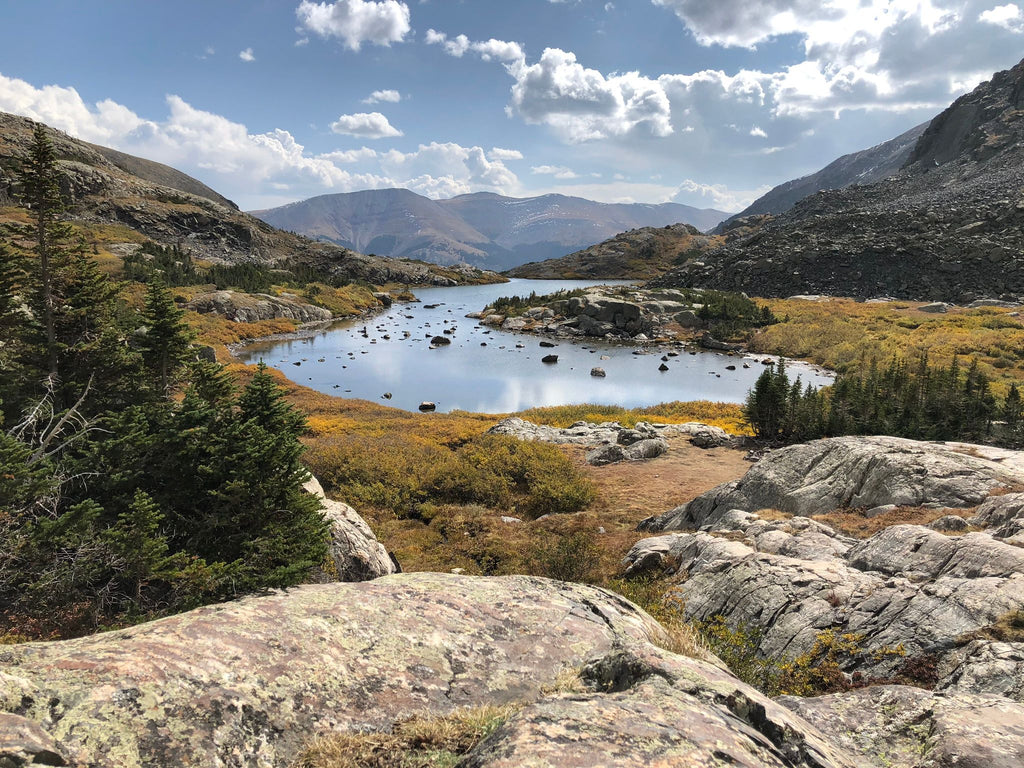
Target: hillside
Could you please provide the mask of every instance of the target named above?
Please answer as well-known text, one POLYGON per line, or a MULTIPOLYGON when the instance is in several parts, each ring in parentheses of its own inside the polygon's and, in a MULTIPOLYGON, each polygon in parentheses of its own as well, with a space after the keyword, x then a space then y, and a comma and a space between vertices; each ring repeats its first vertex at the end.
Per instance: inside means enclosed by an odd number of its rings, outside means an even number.
POLYGON ((696 228, 687 224, 676 224, 663 227, 646 227, 627 231, 598 244, 560 258, 521 265, 505 272, 511 277, 545 279, 648 279, 661 275, 688 258, 721 245, 724 241, 723 237, 704 235, 696 228))
POLYGON ((724 212, 669 203, 657 205, 599 203, 580 198, 555 195, 516 199, 489 193, 476 193, 435 201, 401 188, 319 196, 273 209, 256 211, 252 214, 277 227, 343 246, 388 257, 413 258, 443 264, 467 263, 490 269, 506 269, 530 260, 559 257, 601 241, 625 230, 685 222, 706 230, 728 215, 724 212))
MULTIPOLYGON (((121 253, 149 240, 165 246, 179 246, 195 259, 213 263, 277 263, 291 259, 333 272, 336 276, 375 283, 444 284, 485 279, 479 272, 436 268, 425 264, 370 257, 350 250, 281 231, 238 209, 235 205, 199 181, 164 165, 77 140, 57 130, 50 130, 60 164, 69 217, 90 234, 86 237, 109 254, 121 253)), ((24 218, 15 194, 15 176, 29 145, 35 123, 22 117, 0 112, 0 228, 15 234, 24 218)))
POLYGON ((736 220, 758 214, 780 214, 790 209, 800 200, 819 191, 841 189, 856 184, 870 184, 886 178, 898 172, 906 162, 918 139, 930 123, 925 122, 890 140, 864 150, 842 156, 815 173, 780 184, 756 200, 747 208, 718 225, 714 231, 720 233, 736 220))
POLYGON ((933 120, 917 141, 900 173, 882 181, 814 194, 759 229, 700 259, 693 260, 651 283, 660 287, 700 286, 753 292, 759 295, 826 294, 859 297, 884 296, 963 303, 984 297, 1016 299, 1024 295, 1024 110, 1024 61, 964 95, 933 120))

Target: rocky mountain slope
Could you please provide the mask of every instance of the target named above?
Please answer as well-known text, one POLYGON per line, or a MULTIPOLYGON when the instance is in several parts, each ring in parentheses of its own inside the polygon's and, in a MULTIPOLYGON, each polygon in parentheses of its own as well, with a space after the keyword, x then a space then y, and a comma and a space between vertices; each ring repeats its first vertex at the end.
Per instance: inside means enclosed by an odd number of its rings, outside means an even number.
POLYGON ((525 264, 506 271, 510 277, 549 279, 649 279, 665 273, 674 266, 722 244, 725 240, 720 237, 704 235, 694 226, 687 224, 676 224, 663 227, 645 227, 627 231, 595 245, 560 258, 525 264))
MULTIPOLYGON (((376 283, 447 284, 482 278, 476 270, 441 270, 419 263, 371 257, 343 248, 283 232, 246 213, 202 183, 170 167, 81 141, 51 128, 50 132, 64 176, 64 194, 69 206, 68 216, 86 227, 116 225, 111 236, 123 231, 127 241, 152 240, 164 246, 176 245, 188 251, 194 259, 225 263, 273 263, 293 259, 335 272, 339 276, 376 283)), ((0 112, 0 225, 8 225, 16 236, 19 220, 16 192, 16 172, 29 147, 35 122, 22 117, 0 112)))
POLYGON ((769 214, 776 215, 787 211, 804 198, 819 191, 840 189, 856 184, 864 185, 880 181, 898 172, 906 162, 918 139, 929 125, 929 121, 918 125, 893 139, 870 148, 842 156, 815 173, 780 184, 756 200, 744 210, 716 226, 714 232, 721 233, 735 220, 758 214, 769 214))
POLYGON ((750 234, 703 258, 695 259, 653 282, 659 286, 699 286, 748 291, 758 295, 827 294, 866 297, 887 295, 910 299, 967 302, 982 297, 1016 297, 1024 295, 1024 62, 997 74, 939 114, 919 138, 901 171, 885 180, 812 195, 750 234))
POLYGON ((385 256, 421 259, 440 264, 468 263, 491 269, 506 269, 531 259, 557 257, 591 245, 627 229, 687 222, 708 229, 728 214, 671 203, 656 205, 598 203, 580 198, 555 195, 526 198, 512 198, 489 193, 468 194, 445 200, 431 200, 403 188, 320 196, 273 209, 256 211, 252 214, 277 227, 350 248, 385 256))

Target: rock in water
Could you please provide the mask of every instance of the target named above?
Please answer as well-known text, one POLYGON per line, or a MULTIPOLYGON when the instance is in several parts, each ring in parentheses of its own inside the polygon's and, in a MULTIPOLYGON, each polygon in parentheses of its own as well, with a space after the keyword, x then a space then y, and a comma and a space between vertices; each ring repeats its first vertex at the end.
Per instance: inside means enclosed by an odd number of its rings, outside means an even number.
POLYGON ((591 369, 590 374, 593 377, 602 377, 600 378, 606 377, 606 373, 604 369, 600 367, 595 367, 591 369))
POLYGON ((450 345, 452 341, 448 337, 441 335, 433 336, 430 340, 430 344, 435 346, 450 345))
POLYGON ((557 363, 558 359, 558 355, 553 354, 549 354, 542 358, 542 363, 552 364, 557 363))

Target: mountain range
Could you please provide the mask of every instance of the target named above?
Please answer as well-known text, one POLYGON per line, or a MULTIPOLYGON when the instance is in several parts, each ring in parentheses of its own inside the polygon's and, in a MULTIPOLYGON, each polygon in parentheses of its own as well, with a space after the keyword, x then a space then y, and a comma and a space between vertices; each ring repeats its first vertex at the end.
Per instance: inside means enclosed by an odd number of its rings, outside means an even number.
MULTIPOLYGON (((236 205, 198 180, 165 165, 72 138, 59 130, 48 129, 62 175, 62 193, 68 205, 67 216, 87 231, 98 254, 101 247, 111 255, 127 253, 148 240, 164 246, 180 246, 195 259, 215 263, 253 263, 274 264, 293 260, 328 270, 341 277, 374 283, 443 284, 489 279, 470 267, 445 268, 414 262, 368 256, 330 243, 319 242, 276 228, 238 209, 236 205)), ((27 153, 37 124, 27 118, 0 112, 0 235, 20 237, 25 215, 16 195, 17 173, 27 153)))
POLYGON ((754 292, 758 295, 825 294, 859 297, 893 296, 897 298, 962 302, 995 297, 1017 300, 1024 296, 1024 60, 1012 69, 997 73, 935 117, 917 139, 898 172, 879 181, 814 193, 758 228, 712 252, 692 259, 651 283, 663 287, 701 286, 754 292))
POLYGON ((642 227, 686 223, 705 231, 728 216, 725 212, 670 203, 658 204, 607 204, 559 194, 517 199, 490 193, 469 194, 436 201, 404 189, 386 189, 320 196, 272 209, 251 212, 271 225, 358 251, 385 256, 419 259, 440 264, 466 263, 490 269, 506 269, 523 263, 561 256, 592 245, 627 230, 642 227))

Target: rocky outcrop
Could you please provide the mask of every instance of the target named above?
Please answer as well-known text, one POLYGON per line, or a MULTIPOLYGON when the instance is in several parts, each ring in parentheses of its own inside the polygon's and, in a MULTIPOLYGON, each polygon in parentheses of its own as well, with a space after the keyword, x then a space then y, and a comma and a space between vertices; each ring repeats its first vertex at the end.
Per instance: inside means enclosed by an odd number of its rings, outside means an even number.
POLYGON ((75 640, 5 646, 0 651, 0 765, 41 764, 125 768, 153 765, 285 768, 306 744, 322 735, 389 731, 412 716, 443 716, 463 707, 516 704, 513 714, 459 763, 477 768, 732 765, 747 768, 929 768, 964 764, 927 761, 959 753, 971 723, 995 757, 1024 749, 1018 704, 998 697, 936 696, 916 689, 884 688, 813 699, 775 702, 733 677, 717 659, 677 655, 656 646, 671 639, 649 616, 614 594, 592 587, 529 577, 479 578, 423 573, 387 576, 367 583, 313 585, 203 608, 158 621, 75 640), (935 725, 918 733, 918 762, 890 762, 912 729, 920 721, 935 725), (894 733, 889 746, 877 740, 894 733))
MULTIPOLYGON (((491 306, 468 316, 480 318, 482 324, 498 326, 507 331, 537 333, 563 338, 599 338, 644 342, 653 339, 668 341, 689 336, 688 330, 704 326, 698 315, 702 305, 702 291, 642 290, 631 287, 615 287, 597 286, 579 295, 564 297, 557 293, 541 298, 537 306, 527 308, 518 315, 496 314, 491 306)), ((732 350, 737 347, 730 345, 721 348, 732 350)))
POLYGON ((780 705, 768 701, 715 666, 648 647, 635 646, 587 663, 580 672, 584 690, 545 698, 516 713, 489 738, 475 748, 463 764, 470 768, 573 768, 728 765, 743 768, 848 768, 862 765, 846 749, 836 749, 780 705))
POLYGON ((491 434, 508 435, 521 440, 585 446, 592 449, 587 455, 587 461, 598 466, 619 461, 652 458, 668 450, 667 438, 688 436, 692 444, 700 448, 741 447, 743 439, 726 433, 723 429, 697 422, 681 424, 654 424, 640 421, 632 428, 626 428, 617 422, 594 423, 579 421, 564 429, 536 424, 517 417, 507 417, 487 431, 491 434))
POLYGON ((860 297, 889 296, 905 299, 966 304, 983 297, 1017 301, 1024 295, 1024 144, 1024 66, 1024 61, 979 85, 933 119, 918 141, 900 172, 881 181, 812 194, 755 231, 651 281, 658 287, 697 287, 747 291, 760 296, 787 296, 797 293, 860 297))
POLYGON ((751 512, 770 508, 797 515, 821 514, 841 507, 872 508, 890 504, 902 506, 931 505, 958 508, 980 505, 993 491, 1024 482, 1023 456, 1017 452, 955 443, 928 443, 892 437, 845 437, 813 441, 770 452, 739 481, 718 486, 690 502, 660 516, 643 521, 640 526, 646 530, 699 529, 735 509, 751 512))
POLYGON ((846 693, 807 699, 784 697, 779 700, 828 735, 832 741, 857 758, 864 765, 891 768, 1017 768, 1024 763, 1024 705, 999 698, 961 694, 940 696, 918 688, 899 686, 879 686, 846 693))
POLYGON ((287 294, 276 296, 265 294, 250 294, 227 290, 221 290, 197 296, 187 304, 188 308, 201 314, 219 314, 235 322, 250 323, 279 318, 288 318, 302 323, 327 321, 334 317, 330 310, 298 301, 296 296, 287 294))
POLYGON ((667 452, 669 447, 667 441, 660 437, 642 439, 627 445, 617 444, 597 447, 586 453, 586 460, 590 465, 601 466, 624 461, 635 461, 655 458, 667 452))
POLYGON ((399 568, 397 562, 377 539, 363 518, 349 505, 327 498, 320 483, 314 476, 304 484, 305 490, 320 499, 324 514, 330 525, 331 541, 329 552, 333 573, 325 574, 333 580, 348 582, 369 580, 398 572, 399 568))
MULTIPOLYGON (((731 625, 757 630, 757 651, 770 658, 794 657, 811 650, 821 631, 862 634, 865 653, 845 661, 847 671, 889 680, 909 661, 928 657, 954 667, 959 638, 981 630, 1013 611, 1024 609, 1024 552, 981 533, 966 541, 953 538, 947 547, 934 546, 928 553, 913 548, 931 536, 945 537, 920 526, 897 526, 857 544, 816 522, 796 517, 791 521, 734 520, 734 529, 741 541, 703 533, 667 535, 637 542, 624 560, 630 575, 654 570, 671 575, 677 583, 671 591, 691 618, 706 619, 722 615, 731 625), (864 552, 878 553, 882 570, 873 570, 864 552), (972 567, 983 563, 987 552, 999 563, 991 567, 972 567), (898 648, 900 654, 885 653, 898 648)), ((1018 695, 1013 686, 969 685, 970 676, 950 673, 945 684, 955 689, 982 690, 1018 695)))
POLYGON ((558 258, 524 264, 505 272, 511 277, 542 279, 648 279, 664 273, 684 259, 697 256, 722 244, 725 239, 702 234, 699 229, 688 224, 675 224, 662 227, 645 227, 629 230, 588 248, 558 258))
POLYGON ((1024 548, 1005 536, 1024 524, 1024 494, 1008 494, 983 500, 986 494, 1021 482, 1020 453, 977 447, 919 443, 891 438, 848 438, 818 441, 772 452, 737 482, 725 484, 645 525, 653 530, 695 528, 700 532, 653 537, 634 544, 624 562, 630 576, 653 570, 671 575, 677 583, 672 590, 689 616, 704 619, 722 615, 732 625, 756 630, 758 651, 771 658, 793 657, 811 650, 820 631, 862 634, 866 652, 847 661, 847 671, 887 679, 910 663, 932 665, 937 688, 1022 698, 1024 644, 986 636, 987 629, 1024 609, 1024 548), (866 517, 898 506, 977 507, 948 517, 966 518, 964 526, 937 526, 960 531, 948 534, 923 525, 893 524, 860 541, 806 516, 859 505, 866 517), (770 510, 763 519, 756 512, 770 510))

